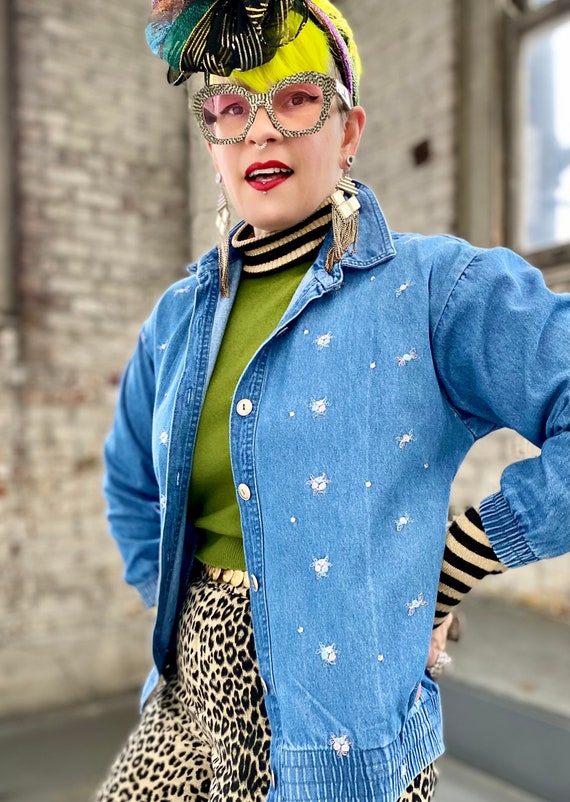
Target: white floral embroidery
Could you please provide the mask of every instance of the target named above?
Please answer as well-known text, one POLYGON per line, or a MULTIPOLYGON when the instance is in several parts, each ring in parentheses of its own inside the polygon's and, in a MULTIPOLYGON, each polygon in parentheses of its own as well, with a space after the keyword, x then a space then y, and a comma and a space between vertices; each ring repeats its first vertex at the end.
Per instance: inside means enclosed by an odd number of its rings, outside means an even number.
POLYGON ((365 483, 365 487, 368 488, 369 488, 373 485, 372 484, 370 481, 366 481, 365 483))
POLYGON ((305 483, 311 487, 314 495, 322 495, 326 492, 328 485, 332 482, 327 477, 325 473, 318 476, 310 475, 309 480, 305 483))
POLYGON ((322 658, 323 663, 327 666, 336 664, 338 653, 336 649, 336 645, 334 644, 327 645, 320 643, 319 648, 316 653, 318 655, 322 658))
POLYGON ((415 440, 415 437, 413 433, 413 430, 409 430, 406 434, 401 435, 396 438, 399 444, 399 448, 402 449, 408 444, 415 440))
POLYGON ((379 655, 378 653, 377 660, 379 662, 383 662, 385 658, 384 659, 384 655, 380 653, 379 655))
POLYGON ((398 367, 404 367, 408 362, 419 360, 420 357, 417 353, 415 348, 411 348, 410 351, 402 356, 397 356, 395 357, 398 367))
POLYGON ((427 601, 425 601, 423 593, 420 593, 417 598, 406 604, 405 605, 408 610, 408 616, 412 616, 415 614, 416 610, 423 606, 427 606, 427 601))
POLYGON ((163 431, 160 435, 159 441, 160 440, 160 445, 167 445, 169 440, 169 436, 167 431, 163 431))
POLYGON ((165 510, 166 508, 166 497, 163 493, 160 497, 160 505, 161 509, 165 510))
POLYGON ((337 757, 341 759, 345 757, 349 754, 352 743, 346 734, 337 737, 335 734, 331 734, 330 740, 329 742, 333 749, 337 757))
POLYGON ((297 630, 298 633, 301 634, 304 632, 304 627, 300 626, 299 626, 297 630))
POLYGON ((330 403, 326 397, 319 399, 311 398, 309 405, 308 405, 312 412, 313 418, 316 418, 325 415, 328 407, 330 407, 330 403))
POLYGON ((395 521, 396 528, 399 533, 403 528, 409 524, 414 522, 412 518, 406 513, 395 521))
POLYGON ((166 341, 164 342, 158 346, 158 350, 163 351, 164 351, 167 349, 168 345, 168 341, 166 341))
POLYGON ((311 562, 310 567, 314 569, 318 579, 325 578, 328 576, 329 570, 332 564, 327 556, 320 558, 313 557, 313 561, 311 562))
POLYGON ((334 337, 330 331, 320 336, 313 341, 317 346, 318 350, 321 350, 330 346, 331 341, 334 337))
POLYGON ((399 286, 395 291, 395 293, 396 297, 400 297, 406 290, 415 285, 415 282, 408 280, 407 281, 399 286))

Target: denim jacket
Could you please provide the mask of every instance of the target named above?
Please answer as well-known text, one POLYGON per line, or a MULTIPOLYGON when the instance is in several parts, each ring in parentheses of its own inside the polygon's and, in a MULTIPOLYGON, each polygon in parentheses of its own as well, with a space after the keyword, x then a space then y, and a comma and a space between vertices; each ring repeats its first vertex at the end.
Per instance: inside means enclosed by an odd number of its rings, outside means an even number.
MULTIPOLYGON (((540 273, 507 249, 480 250, 454 237, 391 233, 372 192, 360 184, 359 246, 328 274, 323 266, 331 234, 295 293, 278 326, 253 356, 236 386, 230 422, 231 459, 242 523, 257 654, 272 734, 270 802, 392 802, 442 750, 439 691, 425 670, 445 537, 450 485, 472 443, 497 428, 509 426, 543 449, 541 456, 511 465, 503 473, 500 490, 481 502, 484 527, 500 560, 516 567, 569 550, 569 297, 548 292, 540 273)), ((159 672, 168 675, 175 663, 176 629, 197 537, 185 514, 197 421, 240 276, 239 253, 232 252, 230 298, 220 298, 215 249, 190 268, 190 276, 168 289, 144 326, 138 346, 123 377, 115 423, 106 445, 106 491, 111 529, 125 560, 125 579, 136 586, 148 604, 158 603, 153 645, 155 668, 147 693, 159 672)))

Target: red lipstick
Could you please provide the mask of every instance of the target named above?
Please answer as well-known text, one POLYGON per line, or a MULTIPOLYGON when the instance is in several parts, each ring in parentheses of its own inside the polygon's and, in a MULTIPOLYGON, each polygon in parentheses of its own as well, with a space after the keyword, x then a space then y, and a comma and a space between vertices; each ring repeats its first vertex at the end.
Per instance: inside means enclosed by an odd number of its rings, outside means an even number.
POLYGON ((271 160, 266 162, 257 162, 250 165, 246 170, 245 175, 245 179, 251 187, 259 191, 266 192, 282 183, 286 180, 293 174, 293 170, 284 163, 275 160, 271 160))

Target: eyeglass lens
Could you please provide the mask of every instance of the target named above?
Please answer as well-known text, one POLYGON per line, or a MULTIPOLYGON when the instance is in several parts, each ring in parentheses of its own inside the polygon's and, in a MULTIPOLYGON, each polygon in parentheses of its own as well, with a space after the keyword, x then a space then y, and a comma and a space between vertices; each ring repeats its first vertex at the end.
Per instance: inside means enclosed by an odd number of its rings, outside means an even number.
MULTIPOLYGON (((285 130, 298 132, 310 129, 318 123, 323 109, 323 89, 315 83, 299 83, 281 88, 273 95, 271 103, 272 112, 285 130)), ((240 94, 227 94, 221 93, 207 97, 203 105, 202 110, 204 123, 213 136, 220 139, 239 137, 243 132, 249 120, 251 105, 248 99, 240 94)))

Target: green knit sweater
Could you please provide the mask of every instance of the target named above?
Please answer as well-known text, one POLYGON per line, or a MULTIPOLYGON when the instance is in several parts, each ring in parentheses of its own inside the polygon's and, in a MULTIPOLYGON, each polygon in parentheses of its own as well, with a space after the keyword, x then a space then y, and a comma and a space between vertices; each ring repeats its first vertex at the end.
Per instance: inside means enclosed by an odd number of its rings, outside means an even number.
POLYGON ((256 237, 249 226, 243 225, 234 236, 232 244, 242 252, 243 272, 205 399, 198 426, 187 510, 199 533, 199 542, 196 557, 203 563, 219 567, 246 570, 240 517, 231 468, 229 440, 229 422, 233 393, 243 371, 254 354, 278 324, 302 278, 316 257, 332 222, 329 203, 318 208, 309 218, 288 230, 256 237))

